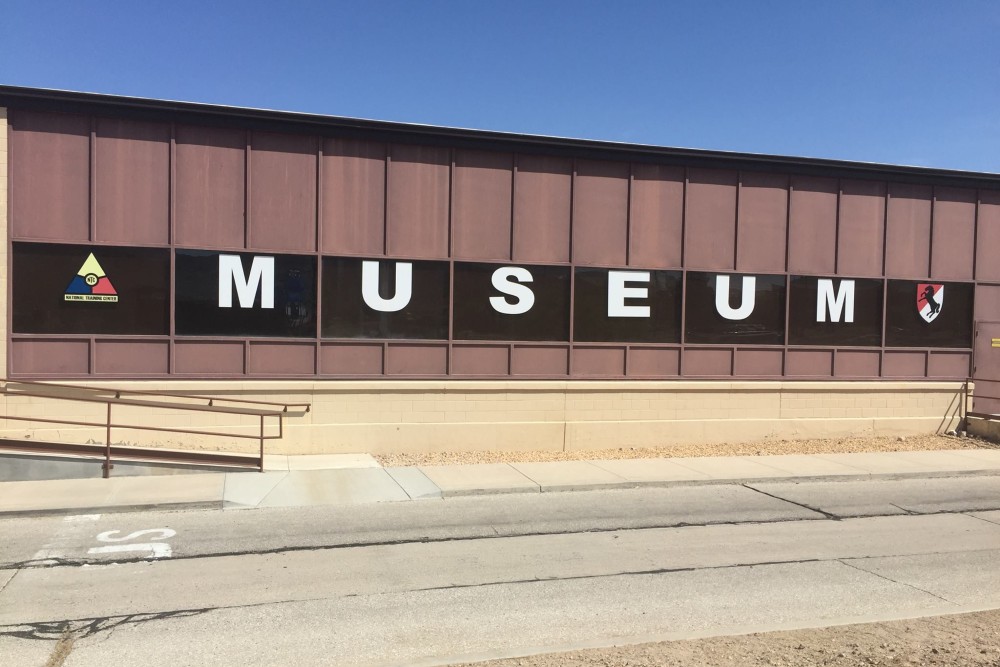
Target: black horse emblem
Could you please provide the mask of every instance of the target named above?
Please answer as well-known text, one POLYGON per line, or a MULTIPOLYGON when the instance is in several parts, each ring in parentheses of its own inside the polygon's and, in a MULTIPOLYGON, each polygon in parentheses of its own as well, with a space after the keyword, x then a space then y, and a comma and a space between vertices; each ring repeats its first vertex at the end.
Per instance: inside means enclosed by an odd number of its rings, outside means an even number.
POLYGON ((931 316, 935 315, 939 312, 941 307, 934 297, 934 290, 931 285, 926 286, 922 298, 931 306, 931 316))
POLYGON ((940 313, 943 305, 944 285, 940 284, 918 284, 917 291, 917 309, 919 314, 925 321, 930 322, 934 320, 940 313))

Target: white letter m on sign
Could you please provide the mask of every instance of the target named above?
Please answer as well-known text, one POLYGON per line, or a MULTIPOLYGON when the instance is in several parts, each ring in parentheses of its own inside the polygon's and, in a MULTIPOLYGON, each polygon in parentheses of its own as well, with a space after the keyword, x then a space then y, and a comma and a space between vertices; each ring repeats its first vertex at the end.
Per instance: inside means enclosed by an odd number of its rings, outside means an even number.
POLYGON ((840 322, 843 316, 845 322, 854 323, 854 312, 855 280, 841 280, 838 291, 834 294, 833 279, 818 279, 817 287, 816 322, 827 322, 827 313, 829 312, 831 322, 840 322))
POLYGON ((244 274, 241 258, 236 255, 219 255, 218 302, 220 308, 232 308, 232 289, 235 287, 241 308, 252 308, 259 288, 261 292, 261 308, 274 309, 274 257, 254 257, 252 263, 249 277, 244 274))

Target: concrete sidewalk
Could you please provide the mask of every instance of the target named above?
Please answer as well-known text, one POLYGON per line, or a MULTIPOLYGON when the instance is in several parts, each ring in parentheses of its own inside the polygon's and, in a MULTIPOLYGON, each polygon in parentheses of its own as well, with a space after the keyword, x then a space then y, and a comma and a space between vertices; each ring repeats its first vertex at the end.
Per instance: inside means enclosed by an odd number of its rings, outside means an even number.
POLYGON ((8 482, 0 483, 0 516, 204 508, 227 509, 356 504, 448 498, 458 496, 513 493, 530 493, 678 485, 735 484, 766 481, 847 480, 944 477, 970 475, 1000 475, 1000 450, 984 449, 919 452, 678 458, 432 466, 384 468, 369 454, 310 456, 273 456, 266 459, 267 472, 209 473, 159 476, 8 482))

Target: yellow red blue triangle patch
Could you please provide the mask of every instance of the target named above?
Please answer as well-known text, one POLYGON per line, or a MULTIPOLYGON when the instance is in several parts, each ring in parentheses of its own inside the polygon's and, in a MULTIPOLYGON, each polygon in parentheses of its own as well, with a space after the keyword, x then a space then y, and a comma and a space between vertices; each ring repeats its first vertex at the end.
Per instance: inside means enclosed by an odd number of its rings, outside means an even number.
POLYGON ((66 289, 64 295, 64 301, 117 302, 119 298, 113 285, 93 253, 90 253, 66 289))

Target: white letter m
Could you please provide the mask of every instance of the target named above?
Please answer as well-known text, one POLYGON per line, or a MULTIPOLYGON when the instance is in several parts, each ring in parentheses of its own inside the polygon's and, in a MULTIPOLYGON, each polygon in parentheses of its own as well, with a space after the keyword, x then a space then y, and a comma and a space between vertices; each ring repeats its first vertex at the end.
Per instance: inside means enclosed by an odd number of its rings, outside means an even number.
POLYGON ((274 257, 254 257, 252 263, 249 277, 244 274, 241 258, 236 255, 219 255, 218 299, 220 308, 232 308, 232 288, 236 287, 240 308, 252 308, 259 288, 261 292, 261 308, 274 309, 274 257))
POLYGON ((851 280, 841 280, 839 287, 835 295, 833 287, 833 279, 819 279, 817 286, 816 321, 825 323, 827 312, 829 312, 831 322, 840 322, 842 315, 845 322, 854 323, 854 292, 855 282, 851 280))

